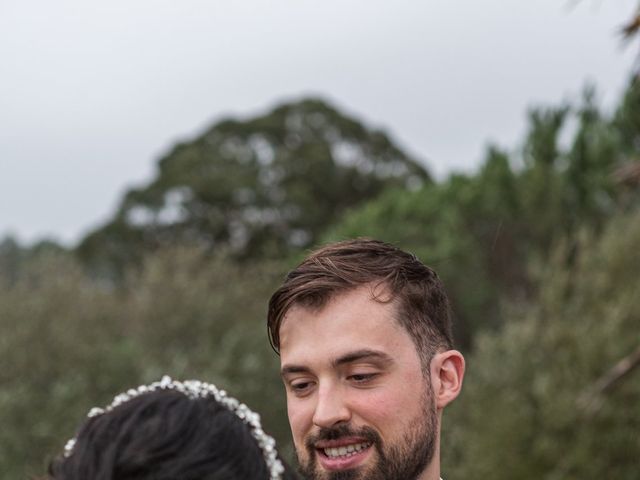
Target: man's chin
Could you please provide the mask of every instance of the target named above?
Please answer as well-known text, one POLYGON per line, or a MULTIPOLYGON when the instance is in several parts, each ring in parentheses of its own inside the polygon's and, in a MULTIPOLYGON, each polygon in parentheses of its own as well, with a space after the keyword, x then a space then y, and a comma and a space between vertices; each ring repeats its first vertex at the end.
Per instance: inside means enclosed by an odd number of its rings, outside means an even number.
POLYGON ((305 480, 365 480, 371 478, 369 468, 362 466, 348 469, 334 470, 327 470, 317 465, 317 468, 310 474, 302 471, 305 480))

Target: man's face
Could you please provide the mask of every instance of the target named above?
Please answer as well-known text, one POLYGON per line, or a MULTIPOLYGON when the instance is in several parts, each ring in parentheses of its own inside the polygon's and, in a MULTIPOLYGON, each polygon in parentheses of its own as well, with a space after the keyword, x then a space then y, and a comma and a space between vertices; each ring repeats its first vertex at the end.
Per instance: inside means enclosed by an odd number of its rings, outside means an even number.
POLYGON ((286 315, 280 330, 280 347, 282 374, 287 394, 288 414, 298 458, 303 474, 312 479, 342 480, 361 479, 418 479, 430 464, 438 447, 438 420, 430 384, 423 374, 419 357, 409 334, 394 320, 394 303, 381 303, 372 299, 370 287, 362 287, 337 296, 319 311, 293 306, 286 315))

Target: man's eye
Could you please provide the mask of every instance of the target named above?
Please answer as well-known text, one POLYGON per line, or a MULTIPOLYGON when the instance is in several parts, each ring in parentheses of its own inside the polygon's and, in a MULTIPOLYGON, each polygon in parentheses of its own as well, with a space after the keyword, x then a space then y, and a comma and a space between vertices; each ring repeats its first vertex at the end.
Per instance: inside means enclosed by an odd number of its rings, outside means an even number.
POLYGON ((295 382, 290 384, 290 388, 293 392, 298 393, 303 393, 312 387, 312 382, 306 381, 301 381, 299 382, 295 382))
POLYGON ((379 375, 377 374, 379 373, 362 373, 358 374, 353 374, 348 377, 351 380, 357 383, 365 383, 372 380, 379 375))

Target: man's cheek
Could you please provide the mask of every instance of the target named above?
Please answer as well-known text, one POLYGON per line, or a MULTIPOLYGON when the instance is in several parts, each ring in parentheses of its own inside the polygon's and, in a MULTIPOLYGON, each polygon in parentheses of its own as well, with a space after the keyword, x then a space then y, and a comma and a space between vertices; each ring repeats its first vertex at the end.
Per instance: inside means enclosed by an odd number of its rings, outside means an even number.
POLYGON ((297 443, 302 441, 302 437, 308 432, 312 424, 312 413, 309 412, 300 405, 294 401, 288 403, 288 415, 290 426, 295 442, 297 443))

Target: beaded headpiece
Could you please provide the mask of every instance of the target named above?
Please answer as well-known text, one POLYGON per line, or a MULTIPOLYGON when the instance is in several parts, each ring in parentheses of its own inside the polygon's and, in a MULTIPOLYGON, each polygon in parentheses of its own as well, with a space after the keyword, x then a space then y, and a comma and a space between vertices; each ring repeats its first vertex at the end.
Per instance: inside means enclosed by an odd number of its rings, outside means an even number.
MULTIPOLYGON (((104 408, 92 408, 88 413, 87 417, 95 417, 106 413, 138 396, 161 390, 170 390, 182 393, 192 399, 208 398, 212 397, 219 403, 239 417, 243 422, 249 426, 252 437, 256 440, 262 452, 271 480, 280 480, 284 471, 284 467, 277 455, 274 439, 263 431, 259 414, 252 411, 244 404, 226 394, 224 390, 218 389, 215 385, 195 380, 189 380, 182 382, 173 380, 168 376, 164 376, 161 380, 150 384, 140 386, 136 389, 131 389, 114 397, 113 402, 104 408)), ((71 456, 77 439, 73 438, 66 443, 64 450, 64 457, 71 456)))

